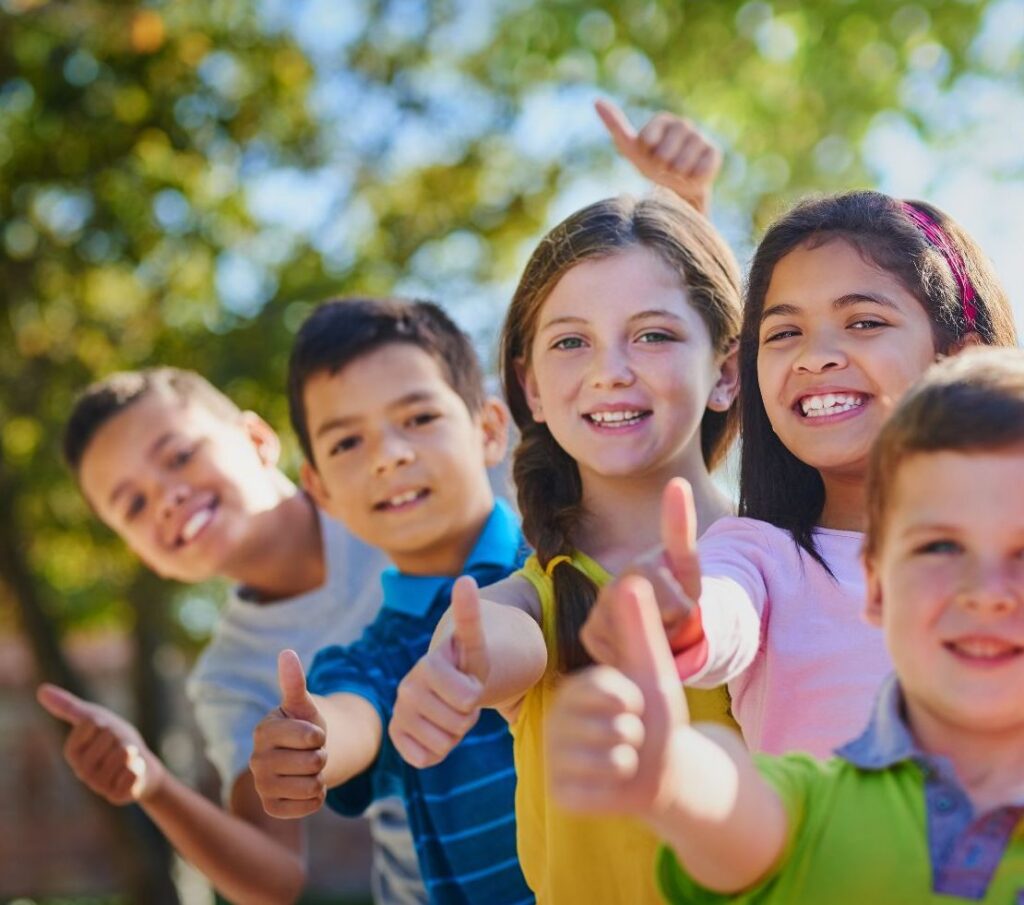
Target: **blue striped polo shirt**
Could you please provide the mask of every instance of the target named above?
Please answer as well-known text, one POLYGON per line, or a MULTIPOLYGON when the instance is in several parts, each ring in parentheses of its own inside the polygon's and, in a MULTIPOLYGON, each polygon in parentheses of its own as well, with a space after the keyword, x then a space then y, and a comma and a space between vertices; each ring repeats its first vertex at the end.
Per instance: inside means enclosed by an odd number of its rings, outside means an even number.
MULTIPOLYGON (((423 878, 432 903, 503 905, 534 902, 518 864, 514 807, 515 781, 511 737, 504 719, 495 710, 483 710, 475 726, 438 766, 418 770, 404 762, 387 734, 400 681, 426 652, 438 621, 449 606, 453 576, 408 576, 391 567, 382 576, 384 600, 380 614, 354 645, 326 647, 316 655, 308 676, 309 690, 321 695, 347 691, 365 698, 376 708, 385 730, 378 758, 369 769, 328 792, 328 805, 346 816, 360 815, 373 800, 397 794, 404 800, 423 878)), ((517 519, 509 507, 498 500, 463 568, 483 586, 504 578, 522 565, 527 552, 517 519)))

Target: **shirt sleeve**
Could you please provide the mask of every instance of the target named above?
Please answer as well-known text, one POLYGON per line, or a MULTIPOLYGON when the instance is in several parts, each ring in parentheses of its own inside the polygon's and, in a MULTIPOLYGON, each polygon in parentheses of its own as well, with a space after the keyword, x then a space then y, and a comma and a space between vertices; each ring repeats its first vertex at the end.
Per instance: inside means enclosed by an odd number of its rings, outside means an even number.
POLYGON ((249 693, 242 687, 217 681, 216 676, 204 674, 190 679, 187 687, 188 695, 192 702, 196 721, 204 740, 206 756, 216 769, 220 779, 222 803, 227 804, 238 775, 247 770, 252 750, 252 738, 255 727, 274 705, 266 703, 260 696, 249 693))
POLYGON ((656 864, 657 882, 667 902, 691 905, 716 905, 720 903, 754 903, 759 901, 794 861, 806 823, 808 804, 814 799, 814 791, 825 776, 826 766, 805 754, 793 754, 777 757, 755 754, 755 761, 762 776, 773 786, 780 797, 788 817, 787 838, 782 856, 772 870, 754 886, 739 893, 722 894, 702 887, 688 873, 668 846, 660 846, 656 864))
POLYGON ((770 615, 770 603, 766 575, 773 566, 773 551, 761 524, 752 519, 726 518, 715 523, 703 536, 698 545, 702 570, 701 617, 708 648, 706 661, 701 669, 685 680, 686 685, 702 688, 714 688, 737 679, 751 664, 762 647, 765 628, 770 615))
POLYGON ((320 695, 343 693, 355 694, 367 700, 376 710, 381 720, 383 730, 381 748, 377 758, 367 769, 328 791, 327 802, 331 808, 346 816, 359 816, 378 798, 399 794, 399 784, 396 778, 397 764, 389 743, 387 729, 393 710, 397 684, 384 665, 386 657, 382 656, 380 646, 375 643, 371 629, 357 642, 346 647, 334 645, 318 652, 306 677, 309 692, 320 695))

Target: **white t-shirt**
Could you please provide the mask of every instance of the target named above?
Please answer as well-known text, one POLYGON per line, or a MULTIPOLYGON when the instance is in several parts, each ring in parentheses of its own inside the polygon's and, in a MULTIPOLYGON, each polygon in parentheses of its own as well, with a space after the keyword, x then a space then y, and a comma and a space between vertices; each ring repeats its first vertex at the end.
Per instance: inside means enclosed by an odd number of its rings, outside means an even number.
MULTIPOLYGON (((307 670, 317 650, 332 644, 345 645, 355 642, 378 613, 382 598, 380 575, 389 562, 379 550, 362 543, 340 524, 320 512, 320 523, 326 575, 322 586, 302 595, 270 603, 251 602, 233 592, 211 641, 200 656, 186 686, 206 747, 206 755, 219 772, 223 797, 226 802, 237 777, 248 768, 254 728, 281 701, 277 678, 277 655, 283 648, 295 649, 307 670)), ((374 884, 376 901, 406 903, 426 902, 414 848, 401 801, 396 798, 377 801, 367 812, 375 843, 374 884)))

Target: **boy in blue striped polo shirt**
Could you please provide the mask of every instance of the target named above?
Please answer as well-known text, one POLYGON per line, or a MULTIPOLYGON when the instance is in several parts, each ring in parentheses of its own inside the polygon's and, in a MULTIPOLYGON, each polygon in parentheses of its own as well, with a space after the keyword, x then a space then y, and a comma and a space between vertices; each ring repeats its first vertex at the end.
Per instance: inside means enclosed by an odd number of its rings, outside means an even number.
MULTIPOLYGON (((345 815, 358 815, 375 799, 399 793, 406 804, 424 880, 433 903, 532 903, 516 857, 512 744, 504 719, 492 710, 480 712, 467 705, 460 733, 473 726, 442 764, 419 771, 402 761, 386 733, 401 680, 426 651, 438 621, 450 605, 455 577, 468 574, 486 586, 519 568, 526 551, 515 515, 492 495, 486 468, 502 460, 507 444, 508 413, 498 400, 486 397, 479 365, 468 340, 439 308, 426 302, 352 299, 326 303, 311 315, 299 332, 290 362, 289 397, 293 424, 306 456, 302 481, 319 506, 367 543, 384 551, 394 564, 383 576, 383 608, 357 643, 323 649, 311 665, 308 691, 300 662, 287 650, 280 657, 281 705, 256 727, 251 768, 266 811, 287 819, 312 813, 326 802, 345 815)), ((473 619, 456 630, 451 667, 465 685, 467 702, 476 699, 472 652, 473 619)))

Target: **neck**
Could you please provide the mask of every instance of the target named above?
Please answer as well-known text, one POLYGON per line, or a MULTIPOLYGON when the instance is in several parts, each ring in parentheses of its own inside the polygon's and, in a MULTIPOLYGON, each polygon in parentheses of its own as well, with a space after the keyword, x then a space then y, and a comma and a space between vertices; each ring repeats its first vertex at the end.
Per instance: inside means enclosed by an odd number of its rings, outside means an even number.
POLYGON ((579 547, 614 574, 622 569, 635 557, 662 543, 660 530, 662 498, 667 480, 677 476, 685 478, 692 486, 697 520, 697 533, 699 537, 715 520, 735 512, 732 503, 713 481, 702 461, 698 457, 698 462, 679 465, 643 476, 607 477, 590 473, 583 474, 583 503, 586 515, 579 539, 579 547))
POLYGON ((254 516, 244 556, 224 570, 227 577, 253 591, 263 603, 296 596, 320 587, 325 580, 326 572, 319 520, 316 509, 311 500, 282 475, 281 497, 275 505, 254 516))
POLYGON ((852 473, 844 474, 821 472, 825 490, 825 501, 819 521, 819 527, 841 530, 864 531, 866 522, 866 499, 865 476, 862 470, 852 473))
POLYGON ((431 545, 411 551, 385 550, 395 567, 404 574, 426 576, 460 576, 494 508, 494 499, 488 490, 486 495, 482 495, 472 506, 467 501, 465 515, 458 529, 444 535, 431 545))
POLYGON ((1006 805, 1024 803, 1024 720, 1019 720, 1007 729, 988 731, 955 726, 920 705, 908 700, 907 708, 910 727, 920 748, 931 754, 944 756, 952 763, 958 779, 978 812, 982 813, 1006 805))

